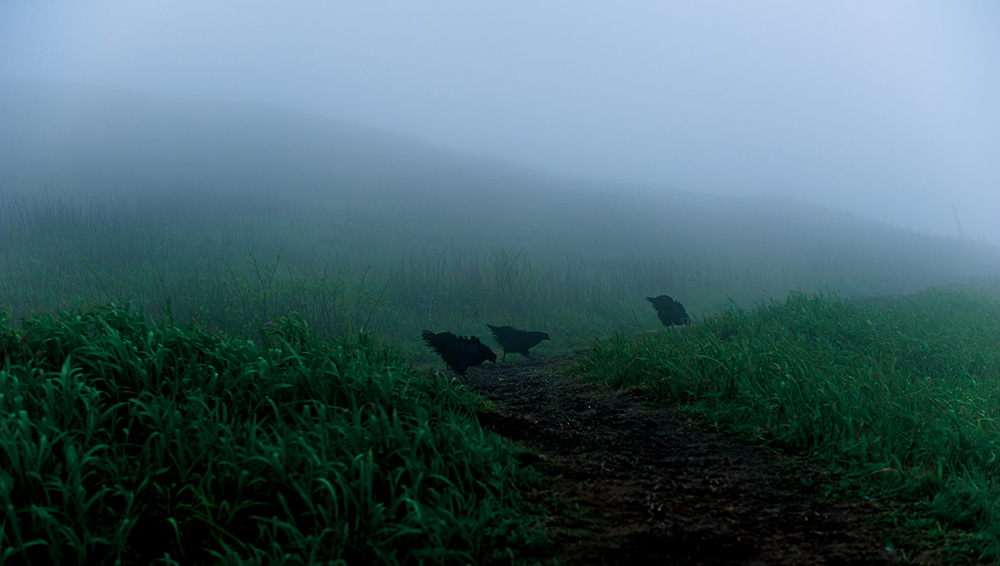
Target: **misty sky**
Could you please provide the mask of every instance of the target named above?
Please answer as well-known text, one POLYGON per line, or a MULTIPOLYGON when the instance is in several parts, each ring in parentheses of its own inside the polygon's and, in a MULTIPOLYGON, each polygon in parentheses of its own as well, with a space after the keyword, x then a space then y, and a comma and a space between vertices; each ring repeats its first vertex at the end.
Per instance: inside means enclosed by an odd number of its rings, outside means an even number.
POLYGON ((657 184, 695 191, 786 194, 927 232, 958 235, 951 205, 956 205, 967 237, 1000 243, 1000 2, 949 0, 594 2, 577 0, 533 2, 409 1, 348 2, 170 1, 39 2, 32 0, 0 0, 0 77, 86 82, 185 97, 260 101, 315 112, 425 139, 435 144, 576 177, 657 184))

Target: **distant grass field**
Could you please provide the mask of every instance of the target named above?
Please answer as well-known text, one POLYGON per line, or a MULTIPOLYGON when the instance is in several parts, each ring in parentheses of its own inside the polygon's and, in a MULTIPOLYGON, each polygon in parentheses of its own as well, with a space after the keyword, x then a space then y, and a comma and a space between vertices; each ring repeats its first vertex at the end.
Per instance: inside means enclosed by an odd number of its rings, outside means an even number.
MULTIPOLYGON (((657 398, 718 427, 781 446, 802 450, 851 477, 867 494, 916 502, 921 516, 899 517, 900 523, 931 533, 950 528, 972 533, 968 546, 995 561, 1000 554, 1000 283, 930 290, 875 306, 861 306, 830 296, 797 293, 747 309, 734 308, 706 317, 701 323, 684 329, 631 336, 620 334, 596 341, 592 350, 577 363, 578 371, 617 387, 639 386, 650 389, 657 398)), ((928 539, 928 548, 944 543, 928 539)))
POLYGON ((670 199, 647 202, 579 194, 560 212, 565 193, 533 202, 552 211, 549 218, 509 209, 481 212, 482 225, 460 241, 446 218, 475 202, 476 195, 450 197, 409 195, 407 203, 390 206, 376 198, 369 204, 334 194, 311 204, 303 198, 231 193, 133 192, 84 195, 7 190, 0 201, 0 308, 10 311, 14 324, 20 317, 90 305, 133 304, 154 321, 164 318, 169 300, 178 319, 254 339, 270 319, 296 312, 321 336, 350 335, 361 328, 399 349, 408 361, 434 362, 419 338, 421 329, 483 335, 488 323, 548 331, 553 339, 543 350, 556 354, 582 347, 593 338, 657 327, 659 323, 645 296, 666 293, 682 301, 694 317, 799 291, 836 293, 842 296, 898 294, 941 282, 996 273, 1000 268, 1000 249, 983 245, 889 229, 869 223, 844 224, 846 216, 802 218, 817 211, 806 207, 782 212, 789 202, 747 201, 742 211, 691 207, 678 223, 661 222, 659 209, 642 205, 668 206, 670 199), (600 213, 622 217, 609 223, 600 213), (767 226, 752 226, 763 217, 767 226))

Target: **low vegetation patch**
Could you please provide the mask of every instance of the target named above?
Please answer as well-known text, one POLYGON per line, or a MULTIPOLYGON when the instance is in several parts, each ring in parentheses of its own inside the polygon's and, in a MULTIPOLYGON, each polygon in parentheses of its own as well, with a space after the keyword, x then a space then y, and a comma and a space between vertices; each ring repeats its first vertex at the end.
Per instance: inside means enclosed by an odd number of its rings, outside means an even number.
POLYGON ((996 289, 981 288, 973 290, 937 289, 888 302, 885 306, 856 305, 836 297, 793 293, 784 301, 772 301, 749 310, 736 308, 708 317, 695 326, 633 336, 621 334, 596 342, 592 351, 578 362, 579 370, 618 387, 638 386, 651 389, 661 399, 718 426, 785 447, 806 451, 856 480, 867 493, 914 502, 921 513, 904 519, 924 529, 945 527, 974 532, 975 545, 985 557, 1000 558, 1000 330, 1000 299, 996 289))
POLYGON ((517 463, 518 450, 505 440, 481 429, 474 415, 483 402, 463 389, 418 373, 364 335, 336 341, 318 339, 298 317, 283 318, 268 326, 264 345, 165 320, 154 325, 134 310, 110 306, 25 319, 17 330, 5 316, 0 321, 0 564, 316 564, 519 563, 541 542, 535 518, 520 494, 540 477, 517 463))

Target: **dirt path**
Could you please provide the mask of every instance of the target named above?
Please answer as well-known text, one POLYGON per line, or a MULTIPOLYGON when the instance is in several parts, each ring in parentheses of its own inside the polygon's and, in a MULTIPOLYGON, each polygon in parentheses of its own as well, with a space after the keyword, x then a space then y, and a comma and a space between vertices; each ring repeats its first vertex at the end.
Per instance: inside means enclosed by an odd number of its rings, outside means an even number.
POLYGON ((552 523, 549 528, 568 564, 842 564, 865 565, 897 563, 898 551, 885 549, 886 536, 871 519, 884 511, 873 502, 828 500, 810 490, 828 480, 807 462, 676 421, 669 411, 644 408, 642 392, 612 392, 601 386, 567 376, 563 370, 574 356, 539 359, 470 368, 466 382, 497 405, 501 415, 485 419, 485 425, 544 454, 540 463, 548 474, 565 479, 559 483, 558 496, 578 498, 581 514, 590 521, 552 523))

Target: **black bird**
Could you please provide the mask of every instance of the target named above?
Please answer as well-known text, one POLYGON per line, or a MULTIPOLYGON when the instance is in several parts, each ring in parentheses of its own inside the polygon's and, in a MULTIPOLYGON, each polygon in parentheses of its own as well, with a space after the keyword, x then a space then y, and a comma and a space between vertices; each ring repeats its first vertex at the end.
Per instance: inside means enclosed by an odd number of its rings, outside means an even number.
POLYGON ((527 331, 521 330, 508 326, 496 326, 487 324, 499 345, 500 344, 504 351, 503 360, 505 360, 506 353, 518 353, 530 359, 529 349, 535 346, 543 340, 550 340, 548 333, 537 331, 527 331))
POLYGON ((436 351, 450 368, 463 377, 467 368, 478 365, 488 360, 495 363, 496 359, 496 354, 476 337, 459 337, 450 332, 435 333, 428 331, 423 331, 422 336, 424 340, 432 349, 436 351))
POLYGON ((682 325, 686 325, 690 323, 690 318, 682 304, 674 299, 666 295, 661 295, 657 297, 647 297, 647 300, 652 303, 662 323, 667 326, 682 325))

